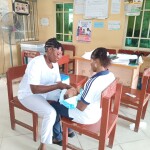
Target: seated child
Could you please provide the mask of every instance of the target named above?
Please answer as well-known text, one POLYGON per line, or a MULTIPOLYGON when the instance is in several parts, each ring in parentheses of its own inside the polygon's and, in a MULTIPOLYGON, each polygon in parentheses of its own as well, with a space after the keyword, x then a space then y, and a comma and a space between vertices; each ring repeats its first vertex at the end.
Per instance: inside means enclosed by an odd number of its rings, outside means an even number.
POLYGON ((61 92, 59 101, 60 103, 61 104, 70 109, 76 108, 78 100, 80 100, 81 96, 81 94, 82 92, 79 93, 77 89, 73 87, 67 90, 67 89, 62 90, 62 92, 61 92))

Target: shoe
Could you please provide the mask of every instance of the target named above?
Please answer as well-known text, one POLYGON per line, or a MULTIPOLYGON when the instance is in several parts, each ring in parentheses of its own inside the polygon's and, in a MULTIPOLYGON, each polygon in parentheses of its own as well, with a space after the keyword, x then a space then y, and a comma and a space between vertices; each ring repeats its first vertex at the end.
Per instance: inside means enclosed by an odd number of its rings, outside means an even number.
POLYGON ((75 133, 73 132, 69 133, 68 132, 68 137, 73 138, 75 135, 75 133))
POLYGON ((62 139, 61 141, 53 140, 53 144, 58 144, 56 145, 62 146, 62 139))

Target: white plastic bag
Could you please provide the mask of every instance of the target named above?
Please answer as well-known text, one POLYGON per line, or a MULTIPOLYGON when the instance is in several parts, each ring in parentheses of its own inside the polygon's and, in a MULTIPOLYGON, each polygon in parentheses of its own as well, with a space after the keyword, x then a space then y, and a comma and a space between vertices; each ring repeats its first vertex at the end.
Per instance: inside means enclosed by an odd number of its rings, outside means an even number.
MULTIPOLYGON (((147 123, 145 122, 140 122, 139 129, 145 130, 147 127, 147 123)), ((129 125, 130 130, 132 130, 133 131, 135 127, 135 123, 133 123, 129 125)))

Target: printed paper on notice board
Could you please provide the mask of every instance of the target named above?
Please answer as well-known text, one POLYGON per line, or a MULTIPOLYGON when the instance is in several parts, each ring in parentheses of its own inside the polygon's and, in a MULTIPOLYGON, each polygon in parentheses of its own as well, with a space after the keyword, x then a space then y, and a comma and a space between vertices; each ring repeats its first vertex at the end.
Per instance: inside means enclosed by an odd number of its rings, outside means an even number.
POLYGON ((104 22, 94 22, 94 28, 104 28, 104 22))

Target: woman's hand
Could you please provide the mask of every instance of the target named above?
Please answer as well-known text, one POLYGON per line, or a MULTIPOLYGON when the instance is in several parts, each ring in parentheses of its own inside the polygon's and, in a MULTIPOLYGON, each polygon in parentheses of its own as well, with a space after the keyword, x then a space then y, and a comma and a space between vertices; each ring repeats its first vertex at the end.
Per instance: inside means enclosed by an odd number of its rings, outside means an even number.
POLYGON ((56 84, 46 86, 44 85, 30 85, 31 90, 33 94, 45 93, 58 89, 62 89, 60 90, 65 89, 70 89, 72 86, 65 84, 61 82, 57 82, 56 84))
POLYGON ((62 89, 60 90, 65 89, 69 89, 73 86, 70 86, 70 85, 60 82, 57 83, 58 89, 62 89))

